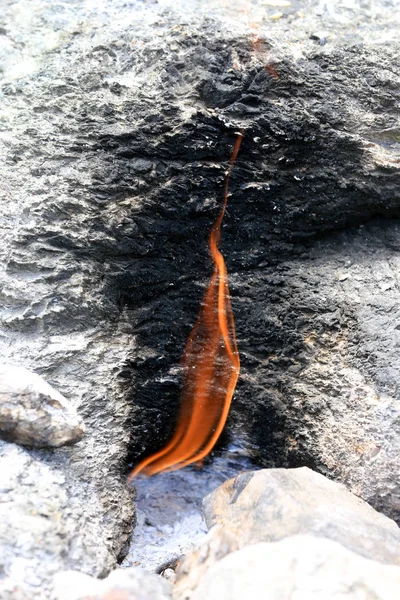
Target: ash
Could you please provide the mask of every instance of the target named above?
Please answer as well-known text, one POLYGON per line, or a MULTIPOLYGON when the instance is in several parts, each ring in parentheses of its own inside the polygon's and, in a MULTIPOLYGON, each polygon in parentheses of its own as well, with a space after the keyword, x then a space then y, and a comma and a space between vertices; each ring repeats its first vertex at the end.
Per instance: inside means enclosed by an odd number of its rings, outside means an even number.
POLYGON ((254 470, 256 466, 240 447, 231 445, 223 454, 216 457, 209 463, 201 467, 191 466, 178 471, 163 473, 147 478, 138 476, 135 482, 137 493, 137 524, 128 554, 121 566, 126 567, 138 565, 149 571, 160 571, 171 563, 197 546, 207 531, 202 512, 202 499, 226 480, 231 478, 246 470, 254 470))

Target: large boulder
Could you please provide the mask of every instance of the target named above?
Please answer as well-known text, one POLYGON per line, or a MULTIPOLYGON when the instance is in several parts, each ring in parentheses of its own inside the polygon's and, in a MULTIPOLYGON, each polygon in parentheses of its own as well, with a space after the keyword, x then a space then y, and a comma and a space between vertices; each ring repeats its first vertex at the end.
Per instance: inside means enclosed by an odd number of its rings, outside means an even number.
POLYGON ((51 597, 52 579, 55 572, 68 568, 75 569, 98 576, 104 576, 115 564, 122 547, 127 541, 131 530, 132 504, 120 478, 114 474, 103 471, 103 486, 93 473, 82 474, 70 464, 73 460, 58 450, 56 456, 44 451, 32 451, 0 440, 0 563, 2 575, 0 579, 0 597, 5 600, 44 600, 51 597), (115 532, 119 532, 120 538, 114 539, 115 532))

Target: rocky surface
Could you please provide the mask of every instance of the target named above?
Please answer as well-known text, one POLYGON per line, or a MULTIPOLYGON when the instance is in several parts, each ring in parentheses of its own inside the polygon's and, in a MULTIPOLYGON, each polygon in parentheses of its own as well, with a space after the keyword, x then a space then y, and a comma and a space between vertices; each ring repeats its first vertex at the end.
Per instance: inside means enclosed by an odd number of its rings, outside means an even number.
POLYGON ((274 543, 260 543, 249 546, 224 558, 208 571, 193 594, 190 596, 191 600, 242 600, 250 597, 254 600, 316 600, 324 599, 347 600, 392 600, 400 594, 400 567, 386 565, 363 558, 333 541, 305 535, 296 535, 274 543))
POLYGON ((125 567, 139 565, 148 571, 160 573, 168 569, 169 565, 173 565, 202 542, 207 532, 207 528, 202 509, 203 499, 228 479, 234 477, 237 473, 254 468, 250 460, 244 455, 241 448, 229 446, 226 450, 201 466, 197 465, 187 468, 149 478, 141 477, 135 479, 136 496, 137 522, 128 554, 121 566, 125 567))
POLYGON ((204 512, 210 532, 195 551, 186 555, 178 565, 174 596, 177 600, 219 598, 267 597, 276 598, 363 598, 367 599, 396 597, 400 590, 400 530, 395 522, 380 514, 340 485, 306 468, 293 469, 274 469, 243 473, 223 484, 204 500, 204 512), (361 589, 364 595, 357 596, 361 589))
MULTIPOLYGON (((295 2, 279 9, 261 3, 230 3, 226 12, 220 3, 65 0, 3 1, 0 19, 0 147, 2 184, 0 188, 0 353, 4 360, 37 372, 71 401, 86 424, 87 434, 79 444, 53 452, 20 450, 24 456, 63 479, 56 496, 65 492, 79 528, 78 542, 66 532, 62 568, 78 568, 93 574, 107 574, 124 550, 134 512, 124 480, 128 451, 131 460, 162 445, 170 433, 179 400, 180 382, 178 363, 211 270, 207 247, 208 231, 221 205, 225 167, 238 129, 245 136, 232 178, 222 246, 229 272, 242 369, 227 434, 244 442, 262 465, 285 467, 309 465, 340 481, 388 515, 399 517, 399 404, 397 393, 400 365, 397 349, 399 291, 399 127, 398 123, 399 51, 396 39, 397 6, 384 2, 348 3, 295 2), (101 550, 94 558, 94 537, 101 550)), ((1 468, 12 469, 14 446, 10 446, 1 468)), ((35 570, 45 579, 51 557, 35 570)), ((41 498, 37 480, 30 493, 41 498)))
POLYGON ((22 368, 0 364, 0 437, 6 440, 24 445, 38 447, 57 447, 75 443, 83 437, 85 430, 83 422, 74 409, 64 397, 44 381, 41 377, 22 368))
POLYGON ((58 573, 55 577, 53 590, 54 600, 167 600, 171 598, 171 585, 164 579, 159 576, 148 573, 140 568, 132 568, 113 570, 107 578, 99 580, 77 571, 66 571, 58 573))
POLYGON ((105 474, 104 479, 109 488, 102 488, 93 476, 81 474, 66 465, 66 457, 54 455, 51 460, 48 452, 30 450, 10 443, 0 442, 0 564, 1 568, 0 587, 0 597, 5 600, 44 600, 51 596, 51 579, 55 573, 68 567, 78 569, 99 576, 104 575, 116 564, 116 554, 127 539, 131 527, 132 505, 126 496, 117 502, 116 498, 123 493, 122 482, 105 474), (111 537, 118 530, 122 538, 116 540, 111 537))
POLYGON ((207 536, 194 552, 188 554, 179 564, 176 591, 176 598, 189 598, 213 565, 231 553, 258 542, 274 542, 300 535, 313 536, 336 542, 343 547, 367 559, 400 567, 400 530, 395 522, 378 513, 367 504, 346 490, 344 486, 333 482, 305 467, 296 469, 274 469, 243 473, 227 481, 204 500, 204 510, 207 526, 211 529, 207 536))
POLYGON ((219 525, 237 538, 239 548, 259 541, 276 541, 285 537, 301 533, 309 533, 334 540, 365 557, 379 561, 400 566, 400 530, 395 522, 376 511, 367 504, 349 492, 346 488, 307 468, 293 469, 272 469, 241 473, 235 478, 228 481, 204 499, 204 510, 207 526, 219 525))

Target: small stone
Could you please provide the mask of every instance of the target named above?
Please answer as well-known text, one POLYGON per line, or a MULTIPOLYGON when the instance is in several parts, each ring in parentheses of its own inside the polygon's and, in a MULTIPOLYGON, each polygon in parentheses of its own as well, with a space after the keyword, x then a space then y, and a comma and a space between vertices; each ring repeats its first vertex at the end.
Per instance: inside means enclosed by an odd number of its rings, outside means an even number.
POLYGON ((23 368, 2 364, 0 368, 0 438, 22 445, 37 447, 58 447, 76 443, 84 436, 85 428, 82 420, 66 398, 45 382, 42 377, 23 368))
POLYGON ((318 41, 321 46, 325 45, 327 43, 328 39, 328 33, 326 32, 314 32, 310 35, 310 39, 313 40, 318 41))
POLYGON ((176 579, 176 575, 175 571, 171 568, 167 568, 161 573, 162 577, 163 577, 169 581, 173 584, 175 583, 176 579))
POLYGON ((347 280, 350 276, 350 274, 348 273, 343 272, 339 272, 338 275, 338 279, 339 281, 343 281, 347 280))
POLYGON ((98 596, 102 593, 102 581, 79 571, 70 571, 64 571, 56 574, 54 578, 54 589, 53 589, 55 600, 79 600, 80 598, 98 596))

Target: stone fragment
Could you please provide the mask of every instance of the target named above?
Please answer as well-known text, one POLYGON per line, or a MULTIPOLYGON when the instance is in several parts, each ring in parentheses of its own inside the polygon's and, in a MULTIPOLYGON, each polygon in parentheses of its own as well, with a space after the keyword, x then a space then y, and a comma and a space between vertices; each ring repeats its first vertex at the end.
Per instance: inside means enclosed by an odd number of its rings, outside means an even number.
MULTIPOLYGON (((260 542, 233 553, 214 564, 201 580, 197 588, 191 596, 191 600, 243 600, 248 598, 252 600, 336 600, 393 600, 400 597, 400 568, 364 558, 331 540, 319 538, 309 535, 295 535, 273 543, 260 542)), ((190 596, 179 596, 182 600, 190 596)))
POLYGON ((192 591, 196 589, 202 578, 213 565, 229 554, 236 551, 241 547, 236 536, 226 529, 219 525, 215 525, 211 530, 203 541, 194 551, 187 554, 178 565, 176 572, 176 580, 174 588, 174 597, 180 600, 190 598, 192 591))
POLYGON ((56 574, 54 578, 54 600, 167 600, 171 598, 171 584, 161 577, 145 571, 137 566, 125 569, 117 569, 111 572, 107 578, 99 580, 78 571, 65 571, 56 574))
POLYGON ((225 483, 204 499, 203 505, 207 526, 220 525, 234 536, 240 548, 261 541, 276 541, 295 534, 307 533, 331 539, 367 558, 400 566, 400 530, 396 523, 377 511, 345 489, 344 485, 336 483, 305 467, 294 469, 270 469, 243 473, 225 483))
POLYGON ((176 574, 175 570, 171 568, 167 568, 161 573, 162 577, 171 582, 171 584, 174 584, 176 581, 176 574))
POLYGON ((84 436, 85 428, 82 420, 67 399, 54 389, 40 376, 24 368, 4 364, 0 364, 0 437, 8 441, 28 446, 39 447, 58 447, 76 443, 84 436))
POLYGON ((183 599, 189 598, 209 569, 230 553, 260 542, 274 542, 297 535, 309 535, 334 541, 362 557, 384 563, 400 566, 400 530, 396 524, 345 489, 343 485, 331 481, 303 466, 297 469, 274 469, 243 473, 226 482, 205 498, 203 505, 207 526, 211 529, 201 545, 193 552, 187 555, 177 567, 176 598, 183 599))

